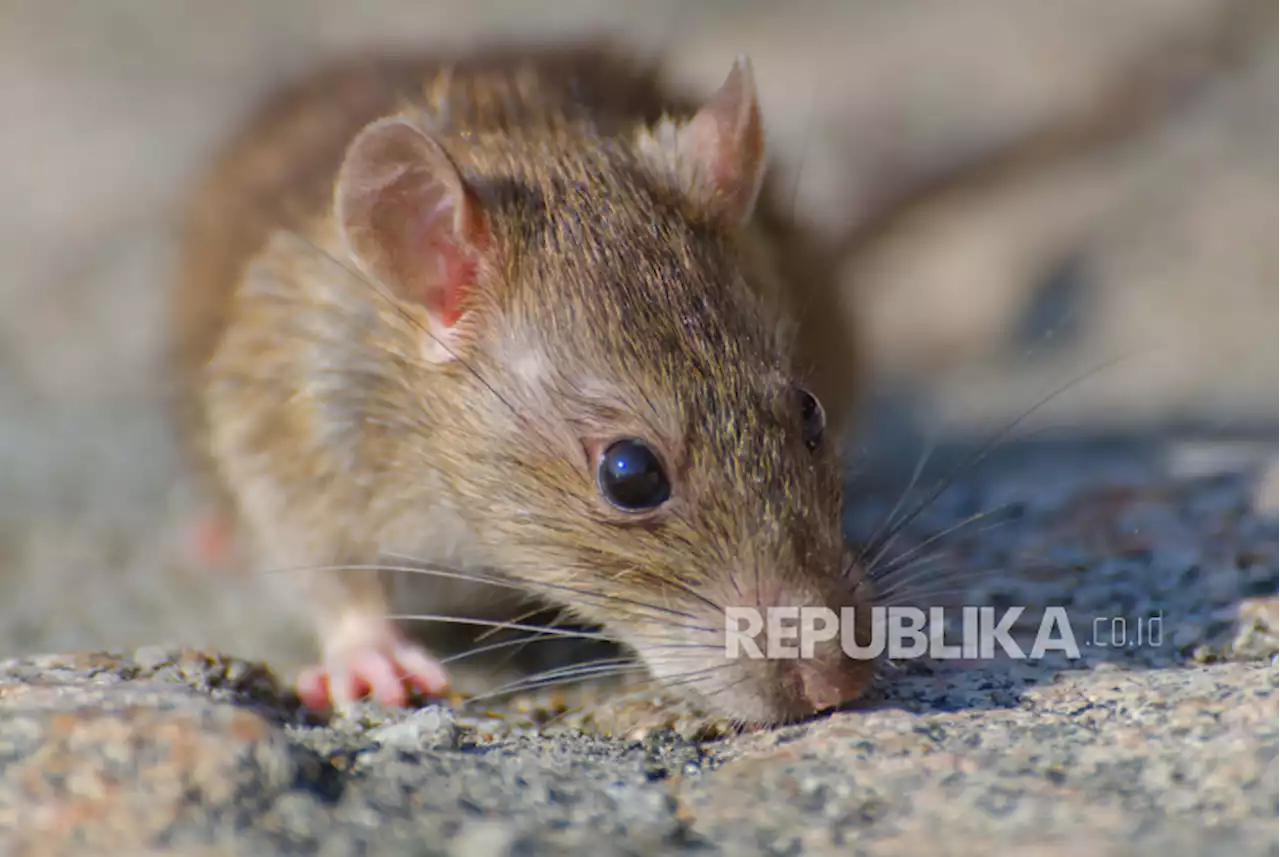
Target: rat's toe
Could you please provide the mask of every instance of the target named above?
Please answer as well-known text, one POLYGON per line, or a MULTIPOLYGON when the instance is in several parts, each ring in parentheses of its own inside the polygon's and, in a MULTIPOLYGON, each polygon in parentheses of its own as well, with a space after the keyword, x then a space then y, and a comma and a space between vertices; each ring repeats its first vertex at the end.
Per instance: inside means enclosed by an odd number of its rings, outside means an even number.
POLYGON ((449 689, 450 681, 448 672, 441 662, 431 656, 422 648, 410 643, 403 643, 395 649, 394 656, 403 676, 405 683, 414 687, 429 696, 440 696, 449 689))
POLYGON ((295 690, 299 699, 305 707, 317 710, 326 708, 329 703, 329 695, 328 678, 323 668, 318 665, 302 669, 295 683, 295 690))
POLYGON ((356 698, 367 696, 384 705, 396 707, 404 706, 408 701, 404 678, 400 675, 392 654, 376 650, 365 650, 352 655, 346 665, 356 687, 356 698))
POLYGON ((207 566, 216 566, 224 563, 230 558, 232 541, 232 527, 223 516, 213 512, 209 512, 198 516, 191 521, 185 547, 187 554, 197 564, 207 566))
POLYGON ((397 640, 382 647, 369 647, 326 657, 322 665, 307 668, 300 673, 296 683, 296 691, 303 704, 313 709, 342 708, 359 699, 368 698, 388 706, 405 706, 408 702, 408 688, 415 688, 428 695, 439 696, 449 689, 449 676, 444 666, 420 647, 406 641, 397 640))

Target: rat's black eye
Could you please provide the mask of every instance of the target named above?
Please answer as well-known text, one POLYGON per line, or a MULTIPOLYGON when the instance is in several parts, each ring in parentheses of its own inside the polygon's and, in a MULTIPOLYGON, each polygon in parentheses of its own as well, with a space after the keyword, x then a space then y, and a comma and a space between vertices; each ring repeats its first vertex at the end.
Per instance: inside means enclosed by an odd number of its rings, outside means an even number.
POLYGON ((819 402, 813 395, 803 388, 798 388, 800 401, 801 417, 804 442, 810 451, 816 451, 821 443, 825 426, 825 414, 819 402))
POLYGON ((670 484, 657 456, 650 447, 640 440, 624 439, 615 442, 606 449, 600 460, 598 478, 600 487, 605 497, 614 505, 626 511, 642 511, 658 507, 670 497, 670 484))

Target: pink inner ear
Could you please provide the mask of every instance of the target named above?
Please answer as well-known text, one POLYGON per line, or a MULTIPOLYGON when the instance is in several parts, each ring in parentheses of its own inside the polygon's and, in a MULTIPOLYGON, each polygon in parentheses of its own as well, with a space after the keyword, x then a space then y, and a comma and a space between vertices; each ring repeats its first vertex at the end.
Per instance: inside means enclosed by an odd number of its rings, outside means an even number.
POLYGON ((478 275, 477 247, 467 246, 464 237, 455 233, 455 221, 466 219, 455 217, 454 204, 467 206, 467 199, 452 201, 448 190, 436 187, 431 197, 416 200, 424 209, 414 220, 407 231, 410 245, 401 261, 402 281, 410 286, 408 298, 419 303, 446 328, 452 328, 462 315, 464 299, 468 288, 474 284, 478 275))
POLYGON ((710 201, 734 218, 745 218, 750 215, 758 193, 764 165, 763 140, 759 111, 749 65, 741 58, 722 86, 691 119, 687 129, 686 151, 682 153, 698 165, 701 178, 713 196, 710 201))
POLYGON ((732 194, 744 179, 744 165, 731 130, 718 124, 708 123, 702 144, 706 158, 711 166, 711 178, 717 190, 723 193, 732 194))
POLYGON ((477 273, 477 265, 474 259, 469 258, 455 242, 445 239, 431 242, 430 252, 436 260, 437 275, 422 297, 423 302, 430 313, 438 318, 443 326, 450 328, 454 326, 462 315, 462 304, 467 288, 474 284, 477 273))
POLYGON ((399 118, 375 121, 353 142, 342 167, 336 197, 337 212, 350 252, 363 269, 379 279, 401 299, 425 309, 431 326, 439 330, 453 329, 465 311, 468 292, 480 276, 482 255, 491 243, 488 221, 482 204, 441 146, 422 130, 399 118))

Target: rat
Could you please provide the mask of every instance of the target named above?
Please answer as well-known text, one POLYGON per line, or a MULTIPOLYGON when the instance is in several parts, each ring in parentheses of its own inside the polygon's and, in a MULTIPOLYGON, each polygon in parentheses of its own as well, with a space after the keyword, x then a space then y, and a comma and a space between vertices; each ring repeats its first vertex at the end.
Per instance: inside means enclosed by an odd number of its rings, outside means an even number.
POLYGON ((563 49, 417 60, 367 58, 315 73, 266 104, 220 154, 192 197, 174 318, 174 367, 182 427, 196 467, 261 564, 313 618, 320 657, 297 677, 298 696, 310 707, 343 706, 364 695, 392 706, 449 689, 449 671, 391 617, 389 573, 352 569, 403 556, 458 576, 415 575, 411 581, 440 611, 501 612, 523 597, 559 606, 634 651, 656 682, 740 723, 768 724, 805 717, 863 696, 875 675, 875 662, 847 657, 832 639, 801 660, 729 657, 724 646, 727 607, 867 607, 873 590, 843 538, 839 439, 856 385, 855 361, 819 359, 849 346, 820 304, 822 272, 802 258, 802 231, 769 200, 763 120, 750 61, 739 56, 720 88, 699 101, 667 91, 649 69, 605 52, 563 49))

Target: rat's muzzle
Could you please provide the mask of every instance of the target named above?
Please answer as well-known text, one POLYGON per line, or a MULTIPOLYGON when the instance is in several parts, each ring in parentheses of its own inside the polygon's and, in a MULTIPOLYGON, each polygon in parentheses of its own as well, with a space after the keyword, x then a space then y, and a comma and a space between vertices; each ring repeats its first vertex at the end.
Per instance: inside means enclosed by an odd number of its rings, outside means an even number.
POLYGON ((822 585, 771 585, 764 580, 751 586, 739 586, 717 622, 721 623, 723 647, 713 673, 734 675, 733 682, 717 682, 721 687, 708 694, 705 688, 697 687, 714 707, 732 715, 758 722, 774 723, 801 719, 858 699, 869 690, 878 663, 869 646, 873 619, 867 585, 857 585, 861 578, 846 579, 842 576, 822 585))

